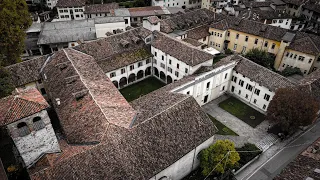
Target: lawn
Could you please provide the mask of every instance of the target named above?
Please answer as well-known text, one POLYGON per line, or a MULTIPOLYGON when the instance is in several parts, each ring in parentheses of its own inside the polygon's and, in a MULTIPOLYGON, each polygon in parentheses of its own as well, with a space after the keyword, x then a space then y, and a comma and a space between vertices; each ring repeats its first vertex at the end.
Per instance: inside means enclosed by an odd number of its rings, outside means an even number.
POLYGON ((166 84, 153 77, 150 77, 148 78, 124 88, 120 90, 121 93, 125 98, 128 102, 132 101, 140 97, 149 93, 162 87, 166 84))
POLYGON ((235 116, 249 125, 254 128, 255 127, 265 120, 265 115, 255 110, 234 97, 231 97, 226 100, 220 103, 219 106, 223 109, 235 116))
POLYGON ((229 135, 238 136, 238 134, 233 131, 229 128, 220 122, 210 115, 208 114, 209 117, 217 128, 218 128, 218 132, 215 134, 224 135, 229 135))

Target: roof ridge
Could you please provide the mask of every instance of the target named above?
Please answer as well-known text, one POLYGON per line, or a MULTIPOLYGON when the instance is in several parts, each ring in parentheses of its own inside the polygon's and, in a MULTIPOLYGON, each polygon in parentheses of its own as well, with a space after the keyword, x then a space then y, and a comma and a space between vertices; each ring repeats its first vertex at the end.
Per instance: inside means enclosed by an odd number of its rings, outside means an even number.
POLYGON ((317 47, 313 40, 309 35, 308 33, 307 36, 311 41, 311 42, 318 51, 319 53, 320 51, 318 47, 317 47))
POLYGON ((244 60, 248 61, 256 65, 257 66, 267 70, 268 71, 274 74, 279 77, 283 78, 289 81, 293 84, 297 84, 296 83, 285 77, 267 68, 254 62, 247 58, 240 55, 237 56, 240 56, 242 59, 239 61, 244 60))

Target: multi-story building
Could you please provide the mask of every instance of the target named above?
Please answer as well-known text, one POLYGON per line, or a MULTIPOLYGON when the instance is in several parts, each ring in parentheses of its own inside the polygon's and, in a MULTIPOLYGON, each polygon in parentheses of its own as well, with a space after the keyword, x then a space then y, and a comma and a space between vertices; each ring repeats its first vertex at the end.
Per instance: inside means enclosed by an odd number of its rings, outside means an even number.
POLYGON ((59 21, 63 21, 78 20, 85 19, 84 11, 85 9, 85 0, 80 0, 76 1, 70 0, 59 0, 56 5, 58 14, 59 21))
POLYGON ((201 0, 169 0, 152 0, 151 4, 153 5, 151 6, 155 6, 172 7, 176 7, 184 9, 195 8, 200 8, 201 6, 201 0))
POLYGON ((48 8, 49 7, 51 9, 53 9, 56 5, 58 1, 59 0, 46 0, 46 4, 48 8))
POLYGON ((85 18, 91 18, 100 17, 111 16, 111 10, 118 9, 119 7, 118 3, 109 3, 105 4, 94 4, 86 5, 84 10, 85 18))

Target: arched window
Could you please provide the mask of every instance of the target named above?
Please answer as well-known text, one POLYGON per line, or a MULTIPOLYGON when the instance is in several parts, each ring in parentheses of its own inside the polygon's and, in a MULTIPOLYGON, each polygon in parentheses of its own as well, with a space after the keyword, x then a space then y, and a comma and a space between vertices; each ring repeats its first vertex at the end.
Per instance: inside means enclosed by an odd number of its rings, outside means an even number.
POLYGON ((44 128, 45 126, 45 125, 42 119, 40 119, 42 118, 38 116, 34 118, 33 119, 33 124, 34 128, 36 131, 44 128))
POLYGON ((22 122, 17 125, 19 136, 22 137, 27 135, 30 134, 30 130, 25 122, 22 122))

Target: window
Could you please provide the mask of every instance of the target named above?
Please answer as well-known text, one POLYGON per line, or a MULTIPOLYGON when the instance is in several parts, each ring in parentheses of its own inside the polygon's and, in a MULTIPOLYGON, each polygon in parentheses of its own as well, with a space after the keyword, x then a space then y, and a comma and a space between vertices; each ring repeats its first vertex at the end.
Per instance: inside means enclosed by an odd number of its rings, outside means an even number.
POLYGON ((42 95, 46 95, 46 92, 44 88, 41 88, 40 90, 42 95))
POLYGON ((257 45, 258 43, 258 39, 255 39, 255 40, 254 44, 257 45))
POLYGON ((131 72, 134 68, 134 65, 130 65, 130 70, 131 72))
POLYGON ((169 59, 169 63, 171 66, 172 61, 173 60, 169 59))
POLYGON ((227 35, 229 38, 230 34, 230 31, 227 31, 227 35))
POLYGON ((162 60, 164 60, 164 56, 162 54, 162 60))
POLYGON ((207 82, 206 88, 209 89, 210 85, 210 82, 207 82))
POLYGON ((259 89, 255 89, 254 93, 257 95, 261 94, 260 93, 260 90, 259 89))
POLYGON ((265 41, 264 46, 264 47, 268 47, 268 41, 265 41))
POLYGON ((288 52, 286 52, 286 57, 288 57, 290 53, 288 52))
POLYGON ((38 117, 33 118, 33 126, 36 131, 40 130, 41 129, 45 128, 45 124, 41 118, 42 117, 36 116, 38 117))
POLYGON ((293 57, 295 60, 297 58, 297 54, 296 53, 293 57))
POLYGON ((264 99, 268 101, 269 101, 270 97, 270 95, 266 94, 265 93, 264 99))
POLYGON ((177 62, 177 69, 179 69, 179 64, 177 62))
POLYGON ((168 67, 168 70, 171 74, 172 72, 172 68, 168 67))
POLYGON ((188 73, 188 69, 186 67, 185 69, 185 73, 187 74, 188 73))
POLYGON ((253 87, 249 84, 247 84, 246 87, 247 90, 252 91, 253 87))
POLYGON ((223 92, 225 90, 225 86, 223 86, 222 89, 223 92))
POLYGON ((266 105, 264 103, 263 108, 264 109, 266 109, 266 105))
POLYGON ((285 67, 285 64, 283 64, 282 67, 285 67))
POLYGON ((83 14, 81 14, 81 17, 83 17, 83 14))
POLYGON ((241 95, 241 90, 240 91, 239 89, 238 94, 241 95))
POLYGON ((243 46, 243 48, 241 52, 243 55, 246 51, 246 46, 243 46))
POLYGON ((233 50, 236 50, 237 48, 237 44, 234 44, 234 46, 233 50))
POLYGON ((275 49, 275 43, 273 43, 271 47, 271 49, 275 49))
POLYGON ((239 80, 239 84, 242 88, 244 84, 244 81, 243 80, 239 80))
POLYGON ((165 69, 165 64, 161 63, 160 66, 161 67, 164 69, 165 69))
POLYGON ((206 37, 205 38, 204 36, 203 41, 206 41, 206 37))
POLYGON ((59 10, 60 13, 63 13, 63 10, 59 10))
POLYGON ((273 23, 277 23, 277 20, 272 20, 273 23))
POLYGON ((292 52, 290 55, 290 58, 294 57, 293 56, 292 52))
POLYGON ((188 91, 187 94, 190 94, 190 91, 188 91))
POLYGON ((246 94, 245 98, 248 99, 248 94, 246 94))
POLYGON ((75 12, 78 12, 78 9, 75 9, 75 12))
POLYGON ((60 18, 64 18, 64 15, 61 15, 60 18))
POLYGON ((309 59, 308 63, 311 63, 313 59, 309 59))
POLYGON ((175 76, 178 77, 179 77, 179 72, 177 71, 175 71, 175 76))
POLYGON ((245 38, 245 42, 248 42, 248 38, 250 37, 246 36, 245 38))
POLYGON ((157 52, 156 52, 154 54, 157 58, 157 52))
POLYGON ((125 68, 122 68, 121 70, 121 74, 124 74, 125 72, 125 68))
POLYGON ((228 75, 229 74, 225 74, 225 78, 223 79, 226 79, 228 75))
POLYGON ((22 137, 27 135, 30 134, 30 130, 25 122, 22 122, 17 125, 19 136, 22 137))
POLYGON ((304 74, 308 73, 307 72, 307 70, 304 70, 304 74))
POLYGON ((237 77, 233 76, 232 77, 232 81, 236 83, 237 79, 237 77))
POLYGON ((303 61, 304 61, 305 57, 303 56, 299 56, 298 60, 303 61))
POLYGON ((221 32, 220 37, 222 37, 222 33, 221 32))
POLYGON ((64 12, 68 12, 68 10, 64 10, 64 12))
POLYGON ((146 62, 146 64, 149 64, 150 63, 150 59, 147 59, 146 62))
POLYGON ((236 39, 239 39, 239 34, 237 33, 236 35, 236 39))
POLYGON ((138 62, 138 67, 141 67, 143 64, 143 62, 138 62))
POLYGON ((69 18, 69 15, 65 15, 65 18, 69 18))
POLYGON ((79 15, 76 15, 77 18, 79 18, 79 15))
POLYGON ((215 37, 217 34, 215 31, 214 33, 215 37))
POLYGON ((83 12, 83 9, 79 9, 79 12, 83 12))
POLYGON ((255 98, 253 102, 255 105, 257 101, 255 98))
POLYGON ((128 19, 123 19, 125 20, 125 24, 128 24, 128 19))
POLYGON ((283 20, 279 20, 279 23, 283 23, 283 20))
POLYGON ((110 74, 110 78, 115 77, 116 76, 116 72, 111 72, 110 74))

